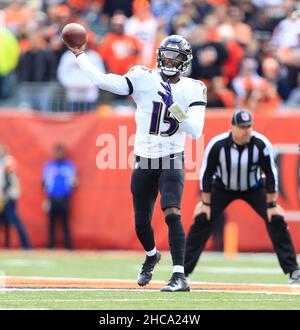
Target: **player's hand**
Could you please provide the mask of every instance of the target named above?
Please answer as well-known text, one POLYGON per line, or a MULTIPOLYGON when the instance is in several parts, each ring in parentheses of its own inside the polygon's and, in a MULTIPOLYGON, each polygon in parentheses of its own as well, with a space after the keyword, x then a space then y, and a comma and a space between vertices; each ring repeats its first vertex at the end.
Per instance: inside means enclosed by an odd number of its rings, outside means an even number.
POLYGON ((161 84, 165 91, 165 93, 164 93, 160 91, 157 93, 161 96, 164 103, 167 106, 170 113, 172 117, 176 119, 179 124, 188 118, 188 116, 180 107, 177 103, 174 103, 171 86, 169 80, 168 80, 166 84, 161 83, 161 84))
POLYGON ((194 215, 193 213, 194 218, 200 214, 203 213, 207 214, 206 215, 207 220, 210 221, 211 215, 211 207, 207 205, 204 205, 201 200, 196 206, 194 210, 194 215))
POLYGON ((283 208, 279 205, 277 203, 277 206, 272 208, 267 208, 267 211, 268 221, 271 222, 272 216, 275 215, 279 215, 284 217, 284 212, 283 208))
POLYGON ((85 51, 86 47, 86 43, 81 46, 79 47, 73 47, 67 46, 69 50, 75 54, 75 55, 84 51, 85 51))
POLYGON ((164 93, 160 91, 157 93, 161 96, 164 103, 167 107, 169 107, 174 103, 173 98, 172 91, 169 80, 168 80, 166 84, 161 83, 161 84, 165 91, 164 92, 164 93))

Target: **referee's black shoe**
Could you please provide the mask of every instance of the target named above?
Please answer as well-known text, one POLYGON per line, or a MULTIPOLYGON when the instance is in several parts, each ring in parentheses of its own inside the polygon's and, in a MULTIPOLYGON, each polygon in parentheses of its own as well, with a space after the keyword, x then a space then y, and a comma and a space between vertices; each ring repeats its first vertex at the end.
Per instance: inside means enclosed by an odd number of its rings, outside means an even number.
POLYGON ((157 251, 155 255, 151 257, 147 256, 146 257, 145 261, 142 266, 140 272, 139 271, 137 282, 139 286, 144 286, 148 284, 152 278, 152 277, 154 270, 155 265, 158 264, 161 258, 161 255, 159 251, 157 251))
POLYGON ((175 272, 172 276, 165 287, 160 290, 162 292, 183 292, 190 291, 190 289, 187 278, 186 277, 183 273, 179 273, 175 272))

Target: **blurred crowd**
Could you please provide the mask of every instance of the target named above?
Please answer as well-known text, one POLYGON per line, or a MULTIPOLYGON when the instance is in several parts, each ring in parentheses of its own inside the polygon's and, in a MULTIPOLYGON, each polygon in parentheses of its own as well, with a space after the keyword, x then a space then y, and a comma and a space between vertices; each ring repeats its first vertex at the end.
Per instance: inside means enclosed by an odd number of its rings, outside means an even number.
POLYGON ((113 96, 98 90, 83 75, 78 68, 74 57, 63 44, 60 36, 62 28, 69 22, 77 22, 88 28, 88 56, 101 71, 119 74, 124 74, 136 63, 152 68, 156 67, 156 50, 163 38, 171 34, 181 34, 192 44, 194 58, 188 76, 204 81, 208 88, 208 108, 221 108, 244 107, 254 111, 272 111, 288 109, 300 109, 300 1, 288 0, 146 0, 0 0, 0 107, 17 94, 18 106, 43 111, 51 111, 51 103, 57 97, 56 90, 58 84, 64 91, 64 106, 62 110, 71 111, 79 111, 95 109, 101 103, 111 103, 113 96))

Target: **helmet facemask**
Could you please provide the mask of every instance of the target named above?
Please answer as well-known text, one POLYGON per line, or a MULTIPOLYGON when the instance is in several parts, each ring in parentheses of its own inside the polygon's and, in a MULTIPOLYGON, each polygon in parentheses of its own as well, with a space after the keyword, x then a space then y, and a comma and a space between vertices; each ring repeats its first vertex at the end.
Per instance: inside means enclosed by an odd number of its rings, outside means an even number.
POLYGON ((190 47, 186 47, 185 49, 181 49, 176 45, 171 43, 163 46, 161 45, 157 52, 157 66, 162 70, 165 75, 172 76, 179 72, 184 73, 188 70, 189 65, 193 58, 192 53, 190 47), (172 61, 174 66, 167 65, 167 61, 172 61))

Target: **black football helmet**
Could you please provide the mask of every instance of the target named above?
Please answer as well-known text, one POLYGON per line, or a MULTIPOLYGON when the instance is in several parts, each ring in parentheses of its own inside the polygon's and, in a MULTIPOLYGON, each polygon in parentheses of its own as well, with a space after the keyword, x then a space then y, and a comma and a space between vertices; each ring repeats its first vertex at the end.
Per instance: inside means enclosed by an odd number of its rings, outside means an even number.
POLYGON ((157 64, 158 68, 161 68, 164 73, 168 75, 173 75, 179 72, 183 73, 186 72, 193 57, 191 47, 189 43, 180 35, 171 35, 163 40, 160 45, 157 51, 157 64), (172 59, 174 62, 174 66, 170 68, 164 65, 164 59, 172 59))

